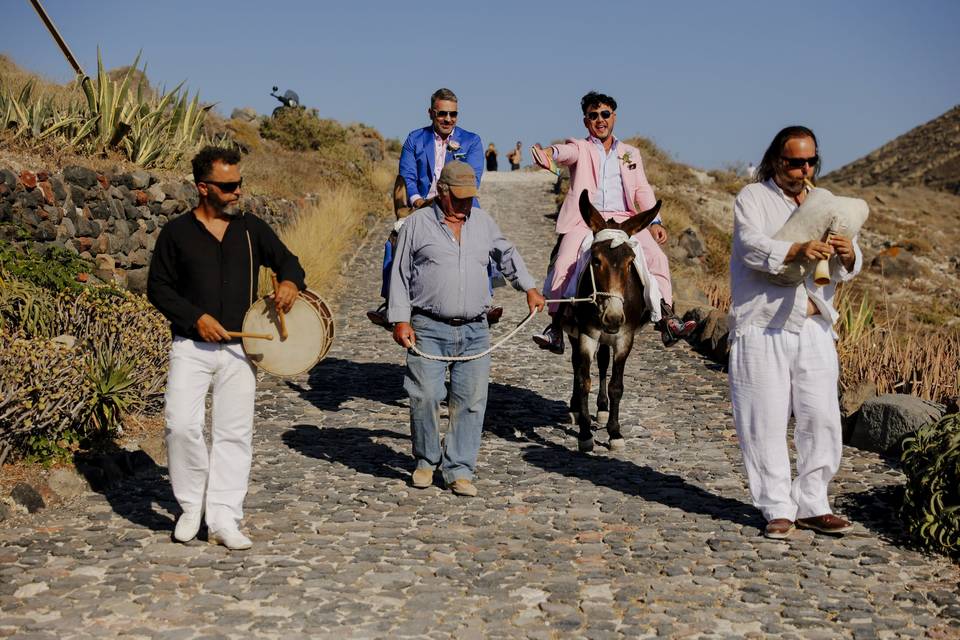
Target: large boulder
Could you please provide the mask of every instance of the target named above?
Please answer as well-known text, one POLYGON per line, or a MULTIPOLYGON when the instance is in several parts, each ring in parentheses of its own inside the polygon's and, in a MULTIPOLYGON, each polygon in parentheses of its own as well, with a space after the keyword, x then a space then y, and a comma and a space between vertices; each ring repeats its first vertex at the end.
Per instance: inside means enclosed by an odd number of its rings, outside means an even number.
POLYGON ((865 381, 843 390, 840 399, 840 408, 843 427, 843 442, 848 443, 852 437, 861 406, 869 399, 877 396, 877 385, 871 381, 865 381))
POLYGON ((685 251, 687 257, 696 258, 703 256, 706 252, 703 242, 697 233, 693 228, 687 228, 679 235, 678 242, 679 247, 685 251))
POLYGON ((945 409, 943 405, 902 394, 885 394, 865 401, 861 406, 849 443, 858 448, 883 454, 898 455, 902 439, 926 424, 937 421, 943 416, 945 409))
POLYGON ((729 358, 729 333, 728 318, 726 313, 711 307, 699 307, 688 310, 683 316, 684 321, 693 320, 697 322, 697 327, 687 340, 697 350, 715 361, 725 365, 729 358))
POLYGON ((902 279, 918 278, 926 275, 927 269, 916 259, 912 253, 903 247, 893 246, 879 253, 870 263, 870 270, 882 273, 885 278, 902 279))

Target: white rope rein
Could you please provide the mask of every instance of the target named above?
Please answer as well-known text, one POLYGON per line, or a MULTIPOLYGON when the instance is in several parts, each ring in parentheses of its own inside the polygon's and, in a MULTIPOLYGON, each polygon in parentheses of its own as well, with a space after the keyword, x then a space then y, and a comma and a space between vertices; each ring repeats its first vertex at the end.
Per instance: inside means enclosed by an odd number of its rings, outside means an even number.
MULTIPOLYGON (((530 312, 528 316, 506 335, 496 343, 481 352, 464 356, 444 356, 422 353, 414 343, 408 350, 414 354, 429 360, 448 362, 465 362, 482 358, 496 350, 511 338, 533 319, 539 310, 535 309, 530 312)), ((596 285, 593 268, 591 263, 589 270, 593 292, 589 297, 575 298, 549 299, 545 300, 545 304, 556 303, 563 303, 590 302, 597 305, 597 297, 612 297, 623 300, 623 296, 615 293, 598 291, 596 285)))

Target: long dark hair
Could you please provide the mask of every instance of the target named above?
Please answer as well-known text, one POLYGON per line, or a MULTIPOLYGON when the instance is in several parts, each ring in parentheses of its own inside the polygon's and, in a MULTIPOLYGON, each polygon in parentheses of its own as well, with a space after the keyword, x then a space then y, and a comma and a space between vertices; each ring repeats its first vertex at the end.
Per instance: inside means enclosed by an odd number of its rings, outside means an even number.
MULTIPOLYGON (((772 178, 776 175, 776 169, 779 163, 786 143, 789 139, 808 137, 814 141, 816 151, 819 157, 819 144, 815 135, 811 129, 798 125, 792 125, 784 128, 778 132, 764 154, 755 174, 755 182, 763 182, 772 178)), ((813 169, 813 179, 817 178, 820 171, 822 159, 818 158, 817 164, 813 169)))

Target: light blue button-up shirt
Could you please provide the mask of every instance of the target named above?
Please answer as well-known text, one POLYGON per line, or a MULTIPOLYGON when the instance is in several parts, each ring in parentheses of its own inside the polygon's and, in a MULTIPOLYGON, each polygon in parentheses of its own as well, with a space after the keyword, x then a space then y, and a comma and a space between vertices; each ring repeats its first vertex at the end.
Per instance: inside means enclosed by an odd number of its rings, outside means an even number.
POLYGON ((627 211, 624 189, 620 169, 620 162, 617 156, 618 140, 614 137, 609 153, 605 151, 602 141, 595 137, 591 136, 587 139, 597 147, 600 159, 597 190, 591 194, 591 203, 601 212, 622 212, 627 211))
MULTIPOLYGON (((593 136, 588 136, 588 141, 596 145, 600 159, 597 190, 591 194, 591 203, 601 212, 623 212, 628 210, 621 172, 621 159, 617 155, 619 141, 615 136, 609 152, 605 151, 602 141, 593 136)), ((651 223, 662 224, 659 214, 651 223)))
POLYGON ((406 219, 399 233, 391 275, 388 303, 388 318, 390 322, 409 322, 413 308, 419 308, 446 319, 468 319, 478 316, 487 310, 491 302, 487 269, 488 262, 492 259, 505 277, 517 290, 524 291, 537 287, 517 249, 504 236, 491 216, 479 207, 474 207, 461 229, 460 243, 456 239, 451 229, 443 222, 443 214, 438 203, 415 212, 406 219))

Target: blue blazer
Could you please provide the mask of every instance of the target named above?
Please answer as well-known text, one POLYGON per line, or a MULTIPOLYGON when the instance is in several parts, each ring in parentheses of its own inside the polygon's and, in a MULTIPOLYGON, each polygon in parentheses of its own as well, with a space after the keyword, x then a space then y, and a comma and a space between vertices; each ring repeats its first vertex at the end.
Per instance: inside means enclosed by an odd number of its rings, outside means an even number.
MULTIPOLYGON (((434 131, 432 125, 413 131, 409 134, 402 148, 399 164, 399 172, 406 184, 408 198, 414 194, 419 194, 421 198, 426 198, 430 188, 434 171, 434 131)), ((484 168, 483 146, 479 136, 455 126, 450 138, 460 144, 460 148, 455 152, 447 150, 445 163, 455 159, 464 161, 472 166, 476 174, 478 188, 484 168)), ((476 197, 473 206, 479 206, 476 197)))

